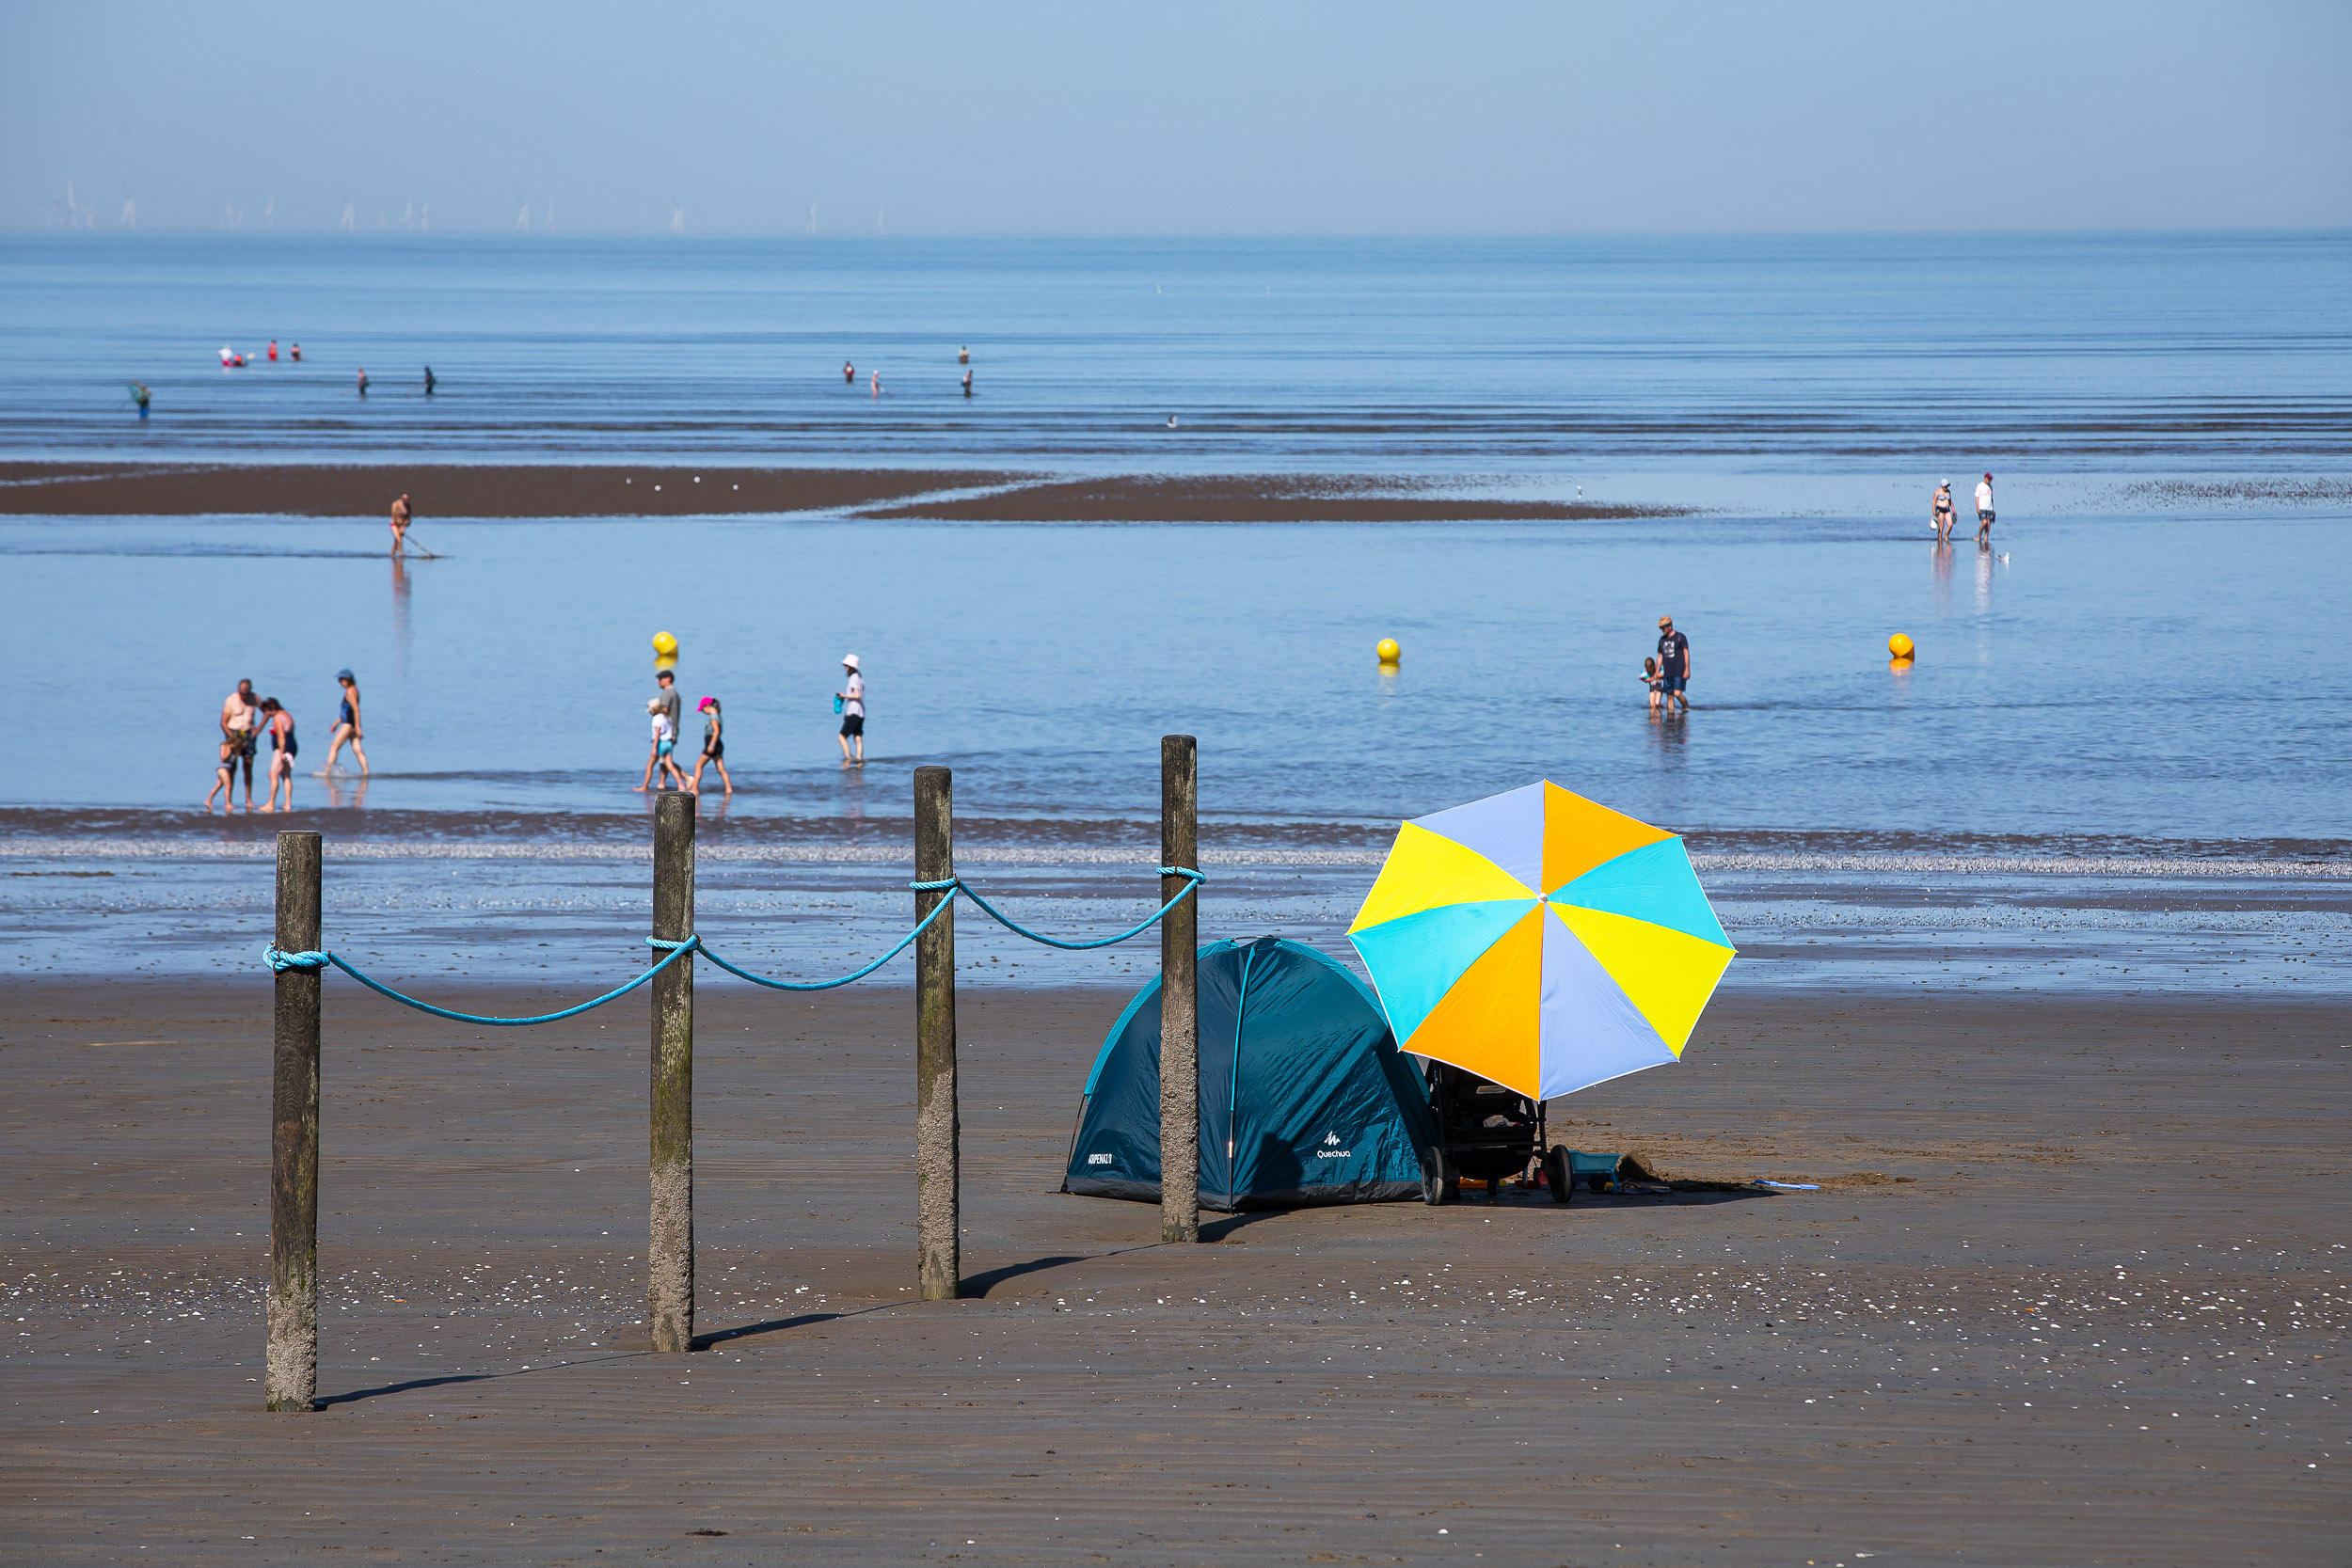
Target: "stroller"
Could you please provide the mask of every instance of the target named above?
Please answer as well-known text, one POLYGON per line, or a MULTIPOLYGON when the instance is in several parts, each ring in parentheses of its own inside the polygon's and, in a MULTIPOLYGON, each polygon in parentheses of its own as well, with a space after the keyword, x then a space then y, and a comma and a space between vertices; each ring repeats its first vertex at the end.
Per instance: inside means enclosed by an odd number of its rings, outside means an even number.
POLYGON ((1463 1179, 1486 1182, 1489 1201, 1499 1201, 1504 1180, 1523 1179, 1532 1167, 1541 1164, 1552 1201, 1565 1205, 1572 1199, 1575 1175, 1569 1149, 1548 1146, 1544 1103, 1451 1064, 1431 1059, 1426 1069, 1430 1109, 1438 1130, 1438 1142, 1423 1158, 1422 1197, 1430 1205, 1458 1201, 1463 1179))

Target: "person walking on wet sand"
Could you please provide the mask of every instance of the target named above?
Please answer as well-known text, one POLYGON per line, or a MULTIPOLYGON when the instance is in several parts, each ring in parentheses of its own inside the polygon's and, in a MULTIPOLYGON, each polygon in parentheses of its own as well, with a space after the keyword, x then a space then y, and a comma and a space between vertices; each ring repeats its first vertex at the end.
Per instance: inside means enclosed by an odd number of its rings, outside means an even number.
POLYGON ((1689 641, 1685 635, 1676 630, 1671 616, 1661 616, 1659 621, 1660 635, 1657 647, 1661 693, 1666 712, 1678 705, 1683 712, 1688 712, 1686 689, 1692 667, 1689 641))
POLYGON ((1979 523, 1977 538, 1980 547, 1989 548, 1991 529, 1994 520, 1993 476, 1990 472, 1984 474, 1975 492, 1975 501, 1979 523))
MULTIPOLYGON (((675 687, 675 674, 670 669, 658 671, 656 677, 660 690, 652 705, 659 707, 666 718, 673 749, 680 729, 683 709, 682 695, 675 687)), ((644 781, 633 792, 646 792, 653 787, 656 768, 668 760, 670 752, 664 749, 658 736, 649 755, 644 781)), ((670 771, 676 771, 673 764, 670 771)))
POLYGON ((1955 505, 1951 491, 1951 482, 1947 478, 1933 494, 1931 508, 1935 535, 1939 545, 1947 544, 1955 521, 1955 505))
POLYGON ((363 736, 360 715, 360 696, 353 672, 347 668, 338 672, 335 677, 341 688, 341 701, 337 721, 330 736, 330 749, 321 772, 323 776, 332 772, 338 754, 344 744, 349 743, 363 776, 370 775, 371 768, 361 745, 363 736))
POLYGON ((411 510, 408 493, 404 492, 393 502, 390 511, 390 526, 392 536, 390 554, 396 557, 405 554, 405 537, 411 521, 411 510))
POLYGON ((851 654, 844 657, 843 662, 846 677, 843 689, 835 693, 843 716, 838 737, 846 766, 863 766, 863 729, 866 714, 864 696, 865 687, 857 655, 851 654))

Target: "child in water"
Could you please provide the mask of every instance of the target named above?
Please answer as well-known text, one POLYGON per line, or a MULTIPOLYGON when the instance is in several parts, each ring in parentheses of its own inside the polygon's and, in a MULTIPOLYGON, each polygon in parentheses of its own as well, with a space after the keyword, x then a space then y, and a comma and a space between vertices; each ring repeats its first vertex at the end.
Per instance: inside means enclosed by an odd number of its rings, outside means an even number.
POLYGON ((647 711, 651 718, 651 734, 658 768, 668 787, 687 789, 685 778, 674 759, 675 734, 662 700, 656 698, 647 700, 647 711))
POLYGON ((1658 662, 1655 657, 1645 657, 1643 673, 1638 677, 1645 684, 1648 695, 1647 705, 1655 713, 1661 706, 1662 689, 1662 681, 1659 673, 1658 662))
POLYGON ((732 796, 732 782, 723 759, 724 745, 723 733, 722 704, 715 696, 704 696, 698 704, 698 710, 707 715, 703 749, 689 788, 698 795, 705 768, 715 764, 728 798, 732 796))

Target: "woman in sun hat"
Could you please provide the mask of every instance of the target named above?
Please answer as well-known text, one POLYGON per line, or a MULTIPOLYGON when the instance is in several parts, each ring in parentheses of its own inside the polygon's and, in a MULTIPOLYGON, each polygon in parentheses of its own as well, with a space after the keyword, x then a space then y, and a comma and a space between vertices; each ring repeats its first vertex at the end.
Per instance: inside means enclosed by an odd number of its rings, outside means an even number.
POLYGON ((835 693, 838 708, 843 716, 838 738, 843 752, 844 766, 863 766, 863 728, 866 713, 864 698, 865 688, 858 655, 847 654, 842 660, 846 677, 843 689, 835 693))

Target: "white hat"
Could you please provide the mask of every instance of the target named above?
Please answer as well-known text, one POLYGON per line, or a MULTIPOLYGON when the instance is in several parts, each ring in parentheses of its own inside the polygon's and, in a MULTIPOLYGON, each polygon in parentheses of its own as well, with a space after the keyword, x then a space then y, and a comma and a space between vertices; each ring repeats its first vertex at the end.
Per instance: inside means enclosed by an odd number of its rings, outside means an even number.
POLYGON ((852 653, 844 656, 842 661, 845 667, 852 671, 859 670, 859 657, 852 653))

